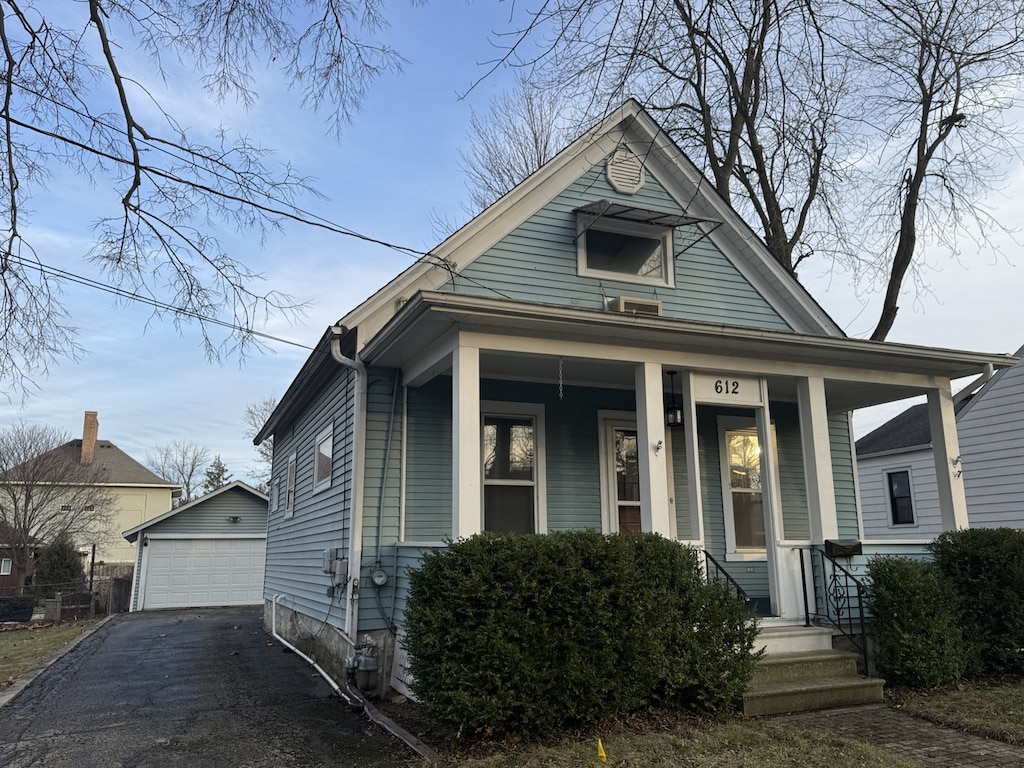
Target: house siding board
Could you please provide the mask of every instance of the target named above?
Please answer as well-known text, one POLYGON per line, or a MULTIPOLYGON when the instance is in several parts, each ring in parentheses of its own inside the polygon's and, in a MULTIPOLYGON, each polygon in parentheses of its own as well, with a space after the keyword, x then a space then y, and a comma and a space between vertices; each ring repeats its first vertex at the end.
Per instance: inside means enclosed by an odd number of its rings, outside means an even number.
POLYGON ((798 409, 794 404, 771 402, 770 407, 778 445, 779 483, 782 505, 783 539, 793 541, 808 540, 810 536, 810 529, 806 482, 805 478, 801 435, 798 409))
POLYGON ((1024 365, 1019 364, 1007 370, 971 404, 958 421, 958 428, 964 480, 971 527, 995 527, 1008 526, 1024 528, 1024 485, 1019 481, 1024 469, 1024 365))
POLYGON ((405 471, 406 495, 402 538, 406 541, 439 541, 452 534, 452 383, 450 377, 438 377, 422 387, 407 389, 407 403, 406 466, 405 471))
POLYGON ((347 612, 344 602, 333 601, 326 593, 331 580, 322 571, 322 550, 328 547, 349 548, 353 465, 352 436, 356 378, 353 371, 340 367, 310 399, 307 406, 296 419, 274 435, 275 442, 273 479, 282 478, 281 502, 269 513, 264 595, 267 600, 280 593, 287 595, 287 607, 312 616, 329 617, 330 623, 341 626, 347 612), (331 486, 325 490, 313 493, 313 475, 316 436, 328 425, 333 425, 334 441, 331 486), (296 480, 294 514, 291 518, 284 518, 286 476, 289 457, 294 454, 296 458, 296 480))
POLYGON ((847 412, 834 412, 829 414, 828 422, 830 438, 831 455, 839 538, 860 539, 857 503, 856 485, 849 420, 847 412))
POLYGON ((942 532, 941 516, 934 463, 931 450, 922 450, 858 460, 861 505, 865 536, 868 540, 914 540, 931 541, 942 532), (891 526, 887 500, 888 491, 885 482, 886 472, 909 469, 911 473, 915 525, 891 526))
POLYGON ((583 308, 605 308, 607 299, 621 295, 660 300, 666 317, 785 330, 790 327, 706 236, 702 237, 694 225, 675 229, 675 288, 577 275, 576 208, 601 198, 646 208, 682 213, 682 209, 650 172, 644 189, 632 196, 616 193, 606 181, 603 160, 463 270, 447 288, 472 295, 499 296, 516 300, 550 303, 583 308))
POLYGON ((175 534, 180 535, 220 535, 227 536, 238 535, 267 534, 267 504, 261 499, 255 497, 249 492, 237 488, 221 494, 145 529, 145 533, 149 535, 175 534), (227 518, 237 515, 240 519, 238 523, 233 523, 227 518))

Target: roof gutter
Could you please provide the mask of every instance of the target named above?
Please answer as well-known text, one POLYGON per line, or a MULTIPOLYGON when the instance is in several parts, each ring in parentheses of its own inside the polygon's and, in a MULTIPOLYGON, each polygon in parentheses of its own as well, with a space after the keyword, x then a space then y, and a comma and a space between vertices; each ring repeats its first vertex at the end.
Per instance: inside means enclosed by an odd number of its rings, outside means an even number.
POLYGON ((353 417, 354 444, 353 449, 353 480, 348 560, 349 564, 347 597, 348 601, 345 622, 345 633, 352 638, 356 637, 358 630, 358 608, 359 580, 361 572, 363 508, 365 465, 367 383, 367 370, 356 354, 354 358, 346 357, 341 350, 342 339, 350 330, 343 325, 338 324, 331 327, 330 352, 335 361, 353 371, 355 377, 356 399, 353 417))

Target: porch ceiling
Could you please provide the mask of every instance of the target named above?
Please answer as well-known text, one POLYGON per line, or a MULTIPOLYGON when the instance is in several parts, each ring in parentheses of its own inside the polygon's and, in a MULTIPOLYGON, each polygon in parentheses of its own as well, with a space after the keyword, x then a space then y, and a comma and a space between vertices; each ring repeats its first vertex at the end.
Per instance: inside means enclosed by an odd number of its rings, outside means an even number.
MULTIPOLYGON (((903 399, 921 393, 924 388, 895 380, 901 374, 955 379, 981 374, 989 365, 998 368, 1014 365, 1015 357, 844 338, 817 336, 595 310, 587 310, 435 292, 417 294, 361 351, 361 357, 367 364, 402 367, 453 330, 536 340, 536 354, 528 344, 521 352, 481 351, 481 376, 514 380, 557 381, 557 357, 564 357, 563 372, 565 383, 631 388, 634 382, 632 361, 599 359, 583 351, 597 349, 594 345, 650 351, 655 356, 664 355, 666 369, 687 369, 687 358, 716 359, 716 370, 728 370, 728 361, 743 361, 763 369, 773 399, 796 400, 796 377, 823 374, 830 408, 845 410, 903 399), (554 354, 544 349, 559 341, 580 344, 580 355, 554 354), (894 382, 883 381, 891 373, 894 382)), ((434 375, 447 373, 451 362, 442 361, 431 369, 434 375)))

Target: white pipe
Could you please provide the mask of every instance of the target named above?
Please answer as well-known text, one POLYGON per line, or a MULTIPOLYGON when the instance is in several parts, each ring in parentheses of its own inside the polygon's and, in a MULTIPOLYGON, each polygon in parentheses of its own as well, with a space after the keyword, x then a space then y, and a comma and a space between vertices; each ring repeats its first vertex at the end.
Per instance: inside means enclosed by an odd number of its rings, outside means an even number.
POLYGON ((357 699, 353 699, 349 693, 341 688, 327 672, 313 659, 304 653, 278 633, 276 629, 276 610, 279 600, 285 595, 278 593, 272 599, 272 636, 286 647, 312 666, 324 679, 331 687, 337 695, 345 701, 348 706, 355 708, 362 708, 362 702, 357 699))
POLYGON ((365 366, 357 359, 349 358, 341 353, 341 339, 348 330, 345 326, 336 325, 331 328, 333 335, 330 346, 332 356, 337 362, 353 371, 356 377, 356 388, 357 392, 353 425, 354 436, 353 483, 349 551, 348 603, 345 621, 345 633, 354 637, 358 634, 358 593, 361 570, 363 488, 365 476, 365 431, 367 392, 367 374, 365 366))

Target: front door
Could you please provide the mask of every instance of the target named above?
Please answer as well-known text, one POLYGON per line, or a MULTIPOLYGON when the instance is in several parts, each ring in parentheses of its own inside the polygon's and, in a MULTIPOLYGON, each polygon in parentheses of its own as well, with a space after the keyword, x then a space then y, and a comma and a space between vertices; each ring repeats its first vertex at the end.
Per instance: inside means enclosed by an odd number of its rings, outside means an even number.
MULTIPOLYGON (((602 496, 604 500, 604 527, 606 532, 633 533, 642 531, 641 512, 640 477, 638 459, 638 433, 635 418, 624 414, 620 417, 605 418, 602 423, 602 496)), ((672 505, 672 474, 670 465, 669 478, 669 498, 672 505)), ((674 524, 674 511, 670 509, 670 518, 674 524)), ((665 447, 671 457, 671 443, 665 447)))

